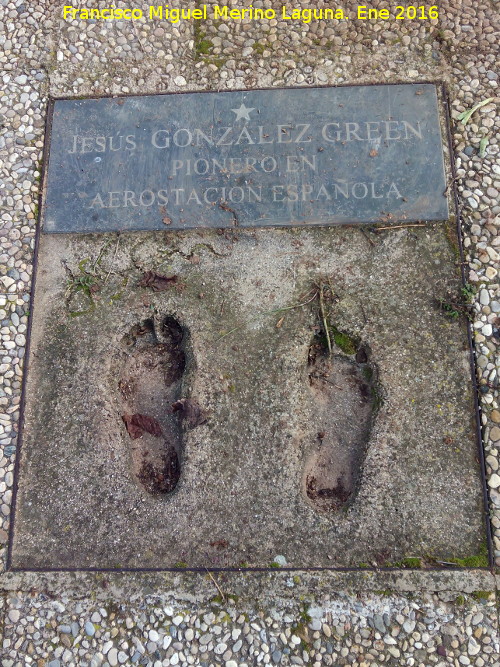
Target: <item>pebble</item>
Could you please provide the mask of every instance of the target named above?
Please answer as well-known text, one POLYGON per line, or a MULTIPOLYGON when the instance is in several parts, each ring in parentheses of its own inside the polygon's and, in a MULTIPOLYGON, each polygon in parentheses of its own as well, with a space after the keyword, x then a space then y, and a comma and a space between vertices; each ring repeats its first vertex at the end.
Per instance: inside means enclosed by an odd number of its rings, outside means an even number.
POLYGON ((19 610, 15 609, 11 609, 8 613, 8 617, 9 619, 12 623, 16 623, 18 622, 20 617, 20 613, 19 610))
POLYGON ((92 622, 86 622, 85 625, 85 633, 89 636, 93 636, 95 633, 95 628, 92 622))
POLYGON ((490 477, 488 481, 488 485, 492 488, 496 489, 500 487, 500 476, 495 473, 490 476, 490 477))
POLYGON ((111 648, 107 654, 107 659, 111 667, 116 667, 118 664, 118 651, 115 647, 111 648))
POLYGON ((373 618, 373 622, 376 629, 380 632, 385 634, 386 630, 386 629, 383 618, 380 614, 375 614, 373 618))

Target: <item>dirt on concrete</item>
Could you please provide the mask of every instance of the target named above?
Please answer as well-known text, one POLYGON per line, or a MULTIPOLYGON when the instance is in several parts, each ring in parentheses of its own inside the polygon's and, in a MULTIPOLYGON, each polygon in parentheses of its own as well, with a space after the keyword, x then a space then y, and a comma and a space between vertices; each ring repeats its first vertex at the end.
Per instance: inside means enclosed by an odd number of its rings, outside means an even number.
POLYGON ((465 320, 448 316, 438 303, 460 293, 458 258, 442 223, 375 233, 359 228, 335 228, 136 233, 117 235, 45 236, 41 238, 12 557, 14 568, 140 568, 268 566, 281 554, 290 567, 334 567, 392 563, 411 556, 437 560, 476 555, 484 541, 483 511, 465 320), (131 437, 122 416, 145 415, 159 424, 160 432, 136 418, 141 437, 131 437), (142 279, 148 271, 171 280, 158 291, 142 279), (318 290, 328 283, 332 298, 321 307, 318 290), (327 330, 332 353, 323 341, 327 330))

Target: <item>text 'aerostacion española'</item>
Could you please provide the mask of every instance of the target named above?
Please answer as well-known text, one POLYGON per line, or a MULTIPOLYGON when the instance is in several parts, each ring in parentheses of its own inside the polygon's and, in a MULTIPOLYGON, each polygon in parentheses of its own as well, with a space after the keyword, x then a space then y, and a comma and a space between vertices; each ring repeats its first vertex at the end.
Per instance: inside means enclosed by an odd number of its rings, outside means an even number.
POLYGON ((63 6, 63 18, 69 20, 77 19, 84 20, 164 20, 175 23, 185 20, 247 20, 268 21, 276 19, 300 21, 307 24, 315 20, 343 20, 354 18, 361 20, 394 19, 400 20, 407 19, 425 20, 438 18, 438 9, 437 5, 429 6, 396 6, 391 9, 384 8, 380 9, 370 7, 366 5, 358 5, 354 16, 347 15, 342 8, 292 8, 283 4, 279 10, 268 8, 255 8, 251 5, 244 8, 233 8, 223 5, 209 6, 205 5, 195 8, 178 8, 167 5, 150 5, 146 11, 139 8, 121 8, 111 7, 103 9, 67 6, 63 6))

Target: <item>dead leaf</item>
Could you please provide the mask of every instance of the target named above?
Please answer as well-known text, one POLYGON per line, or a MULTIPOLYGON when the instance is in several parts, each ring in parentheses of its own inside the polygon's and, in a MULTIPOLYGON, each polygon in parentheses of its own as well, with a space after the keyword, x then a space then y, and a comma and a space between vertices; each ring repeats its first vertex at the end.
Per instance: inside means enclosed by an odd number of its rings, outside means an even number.
POLYGON ((199 425, 204 424, 207 420, 207 416, 204 410, 194 401, 190 399, 181 399, 172 404, 173 412, 180 412, 182 418, 186 421, 188 428, 192 429, 199 425))
POLYGON ((132 439, 140 438, 143 434, 143 430, 135 425, 133 422, 132 415, 126 414, 122 416, 122 420, 124 421, 127 431, 132 439))
POLYGON ((220 549, 227 548, 229 545, 228 541, 223 539, 221 539, 210 543, 210 546, 219 548, 220 549))
POLYGON ((172 284, 176 284, 178 279, 176 275, 169 277, 158 274, 153 271, 148 271, 143 274, 143 278, 139 281, 138 285, 144 287, 149 287, 155 292, 167 290, 172 284))
POLYGON ((376 149, 372 149, 369 154, 371 158, 372 157, 378 156, 378 151, 376 149))
POLYGON ((285 318, 284 319, 284 315, 283 317, 279 319, 279 320, 276 324, 276 328, 281 328, 282 325, 285 318))
POLYGON ((137 413, 138 414, 130 415, 126 414, 122 416, 122 418, 126 426, 128 432, 132 439, 136 439, 142 436, 144 431, 145 431, 159 438, 162 434, 161 426, 155 418, 137 413))

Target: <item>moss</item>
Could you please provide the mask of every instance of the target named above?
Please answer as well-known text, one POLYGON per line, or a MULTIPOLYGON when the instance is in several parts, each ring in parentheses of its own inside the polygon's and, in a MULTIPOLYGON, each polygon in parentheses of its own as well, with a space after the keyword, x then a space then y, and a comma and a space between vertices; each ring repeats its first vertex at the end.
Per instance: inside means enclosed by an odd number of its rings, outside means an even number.
MULTIPOLYGON (((235 594, 230 594, 224 593, 224 597, 219 593, 210 600, 212 604, 222 605, 226 604, 228 600, 233 600, 236 604, 239 600, 239 596, 235 594)), ((231 622, 231 618, 229 614, 225 613, 220 620, 220 622, 229 624, 231 622)))
POLYGON ((377 412, 383 404, 383 398, 381 394, 378 390, 376 386, 372 386, 370 390, 371 391, 372 401, 373 408, 374 412, 377 412))
POLYGON ((199 59, 205 55, 209 55, 213 48, 213 43, 208 39, 206 39, 206 35, 200 28, 197 24, 194 27, 194 45, 196 58, 199 59))
POLYGON ((210 601, 212 604, 223 605, 225 601, 221 595, 219 594, 210 599, 210 601))
POLYGON ((203 58, 203 62, 208 65, 212 64, 216 66, 217 68, 221 68, 224 64, 226 62, 226 58, 222 57, 209 57, 211 58, 206 57, 208 58, 203 58))
POLYGON ((282 567, 281 566, 279 563, 275 562, 271 562, 269 565, 270 568, 274 568, 278 569, 282 567))
POLYGON ((460 262, 460 250, 458 242, 457 234, 455 226, 450 220, 445 223, 445 232, 447 240, 456 260, 460 262))
POLYGON ((364 378, 367 382, 371 382, 373 378, 374 373, 372 368, 370 366, 366 365, 362 368, 362 374, 364 378))
POLYGON ((460 567, 469 568, 488 568, 489 564, 488 549, 486 544, 482 544, 478 555, 471 556, 463 558, 450 558, 448 562, 454 563, 460 567))
POLYGON ((263 54, 267 47, 264 44, 257 42, 253 44, 253 50, 257 53, 261 55, 263 54))
POLYGON ((304 609, 300 612, 300 616, 302 620, 306 623, 310 623, 312 619, 312 618, 308 612, 308 607, 304 607, 304 609))
POLYGON ((183 561, 179 561, 173 565, 173 568, 180 569, 184 569, 188 567, 188 564, 185 562, 183 561))
POLYGON ((398 562, 392 564, 393 567, 397 567, 413 569, 420 569, 422 566, 422 560, 418 557, 407 557, 398 562))
POLYGON ((490 596, 492 595, 492 591, 485 591, 479 590, 471 593, 471 595, 475 600, 480 601, 489 600, 490 596))
POLYGON ((354 339, 347 334, 338 330, 335 326, 331 325, 331 331, 332 337, 335 343, 345 354, 352 355, 356 353, 357 349, 357 345, 354 339))
POLYGON ((307 627, 304 622, 300 622, 292 626, 291 630, 292 634, 294 634, 301 639, 301 645, 302 649, 308 651, 310 647, 309 644, 309 636, 307 627))

